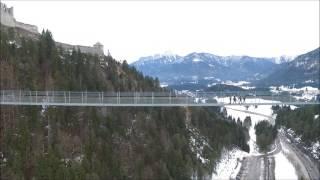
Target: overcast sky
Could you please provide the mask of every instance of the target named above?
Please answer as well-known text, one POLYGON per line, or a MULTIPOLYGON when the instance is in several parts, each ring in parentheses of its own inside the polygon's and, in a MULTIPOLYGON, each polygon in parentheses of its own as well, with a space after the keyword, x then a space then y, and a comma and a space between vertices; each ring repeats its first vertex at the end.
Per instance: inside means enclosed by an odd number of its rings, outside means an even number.
POLYGON ((104 45, 106 53, 109 48, 112 55, 119 60, 127 59, 130 63, 140 57, 159 53, 170 52, 180 55, 185 55, 192 52, 207 52, 219 55, 247 55, 263 57, 272 57, 284 55, 294 56, 314 49, 319 47, 319 0, 311 1, 287 1, 185 1, 119 1, 70 1, 66 2, 60 1, 2 1, 9 6, 14 6, 14 13, 17 20, 23 22, 36 25, 41 29, 49 29, 53 33, 55 40, 73 44, 92 45, 99 40, 104 45))

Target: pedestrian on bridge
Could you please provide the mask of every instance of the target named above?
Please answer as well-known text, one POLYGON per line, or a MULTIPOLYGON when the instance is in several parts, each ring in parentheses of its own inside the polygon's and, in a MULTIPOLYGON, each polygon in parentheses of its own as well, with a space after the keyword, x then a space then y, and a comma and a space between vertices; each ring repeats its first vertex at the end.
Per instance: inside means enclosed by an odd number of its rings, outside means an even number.
POLYGON ((233 103, 232 102, 232 96, 230 96, 229 99, 230 103, 229 104, 233 103))
POLYGON ((243 97, 239 96, 239 104, 243 103, 242 102, 242 98, 243 97))
POLYGON ((237 98, 236 100, 236 96, 233 97, 234 104, 236 104, 237 98))
POLYGON ((243 98, 243 102, 245 103, 246 97, 245 95, 243 98))

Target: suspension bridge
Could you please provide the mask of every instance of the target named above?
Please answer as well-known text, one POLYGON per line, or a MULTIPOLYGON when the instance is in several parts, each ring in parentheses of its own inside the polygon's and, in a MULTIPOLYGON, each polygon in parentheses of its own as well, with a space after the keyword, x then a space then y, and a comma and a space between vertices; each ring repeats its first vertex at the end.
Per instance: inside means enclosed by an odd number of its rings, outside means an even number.
POLYGON ((147 106, 154 107, 169 106, 167 107, 180 106, 207 106, 244 105, 297 105, 320 104, 319 97, 319 91, 312 100, 300 100, 291 94, 283 94, 260 91, 248 92, 249 91, 241 92, 188 92, 190 91, 182 92, 102 92, 89 92, 85 91, 81 92, 69 91, 35 91, 13 90, 1 90, 0 101, 0 105, 15 105, 38 106, 102 106, 117 106, 132 107, 136 106, 147 107, 147 106))

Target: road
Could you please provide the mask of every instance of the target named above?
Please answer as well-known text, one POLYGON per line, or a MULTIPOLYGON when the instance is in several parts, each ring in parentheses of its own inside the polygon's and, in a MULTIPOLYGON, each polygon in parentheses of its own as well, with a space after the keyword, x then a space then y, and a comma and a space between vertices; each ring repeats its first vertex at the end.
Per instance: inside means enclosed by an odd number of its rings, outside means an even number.
POLYGON ((279 153, 282 150, 280 140, 281 139, 277 138, 274 145, 274 149, 268 153, 261 155, 253 156, 249 156, 243 159, 242 165, 238 174, 236 178, 238 180, 253 180, 257 179, 264 180, 274 180, 275 178, 274 170, 275 168, 275 162, 274 155, 279 153))
MULTIPOLYGON (((320 174, 319 165, 313 160, 299 149, 296 144, 292 143, 286 136, 283 132, 279 132, 274 144, 274 149, 270 152, 266 154, 262 155, 252 156, 245 157, 242 161, 241 167, 239 172, 236 178, 238 180, 254 180, 258 179, 263 180, 275 180, 275 160, 274 155, 275 155, 282 151, 294 166, 299 179, 303 179, 320 180, 320 174)), ((270 115, 268 119, 273 119, 270 115)), ((259 113, 255 113, 253 114, 259 115, 259 113)), ((267 117, 264 114, 263 117, 267 117)), ((251 112, 245 111, 247 113, 251 112)))
POLYGON ((290 158, 290 160, 294 162, 294 165, 298 174, 299 178, 316 180, 320 180, 320 175, 319 164, 318 166, 316 162, 302 151, 295 143, 291 143, 291 141, 287 139, 289 138, 283 132, 279 132, 279 136, 281 140, 281 144, 286 147, 286 151, 284 151, 290 158))
POLYGON ((264 117, 269 119, 270 121, 272 119, 273 121, 273 117, 271 116, 270 116, 263 114, 259 113, 246 110, 241 110, 229 107, 226 107, 226 109, 230 109, 236 111, 242 112, 250 114, 252 114, 264 117))

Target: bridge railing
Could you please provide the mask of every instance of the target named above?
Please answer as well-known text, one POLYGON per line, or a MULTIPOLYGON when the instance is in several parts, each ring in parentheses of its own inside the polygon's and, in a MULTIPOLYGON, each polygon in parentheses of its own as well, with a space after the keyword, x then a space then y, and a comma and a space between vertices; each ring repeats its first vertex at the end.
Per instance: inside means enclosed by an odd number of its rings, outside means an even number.
MULTIPOLYGON (((66 104, 207 104, 211 103, 222 104, 230 104, 230 98, 231 100, 231 104, 235 104, 234 98, 236 98, 236 103, 240 103, 239 99, 241 98, 243 103, 257 103, 261 104, 266 100, 273 102, 305 102, 305 100, 301 99, 300 100, 288 93, 272 93, 268 91, 243 91, 235 92, 237 91, 217 92, 91 92, 61 91, 34 91, 12 90, 1 90, 0 103, 5 104, 15 103, 22 104, 43 104, 47 103, 66 104), (246 102, 243 101, 245 97, 246 102), (215 100, 218 99, 218 102, 215 100)), ((309 102, 319 102, 319 94, 317 95, 318 99, 314 98, 307 101, 309 102)))

